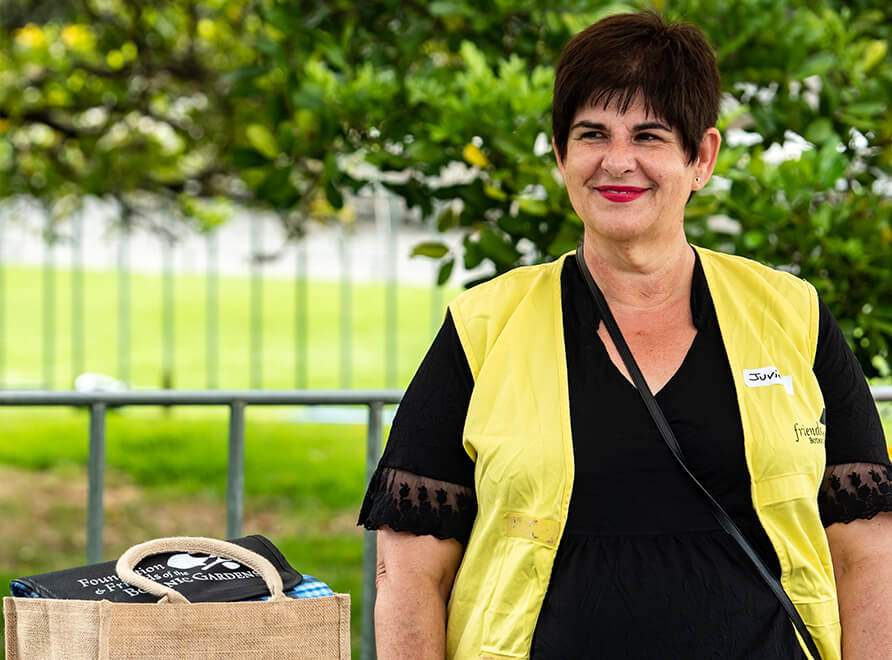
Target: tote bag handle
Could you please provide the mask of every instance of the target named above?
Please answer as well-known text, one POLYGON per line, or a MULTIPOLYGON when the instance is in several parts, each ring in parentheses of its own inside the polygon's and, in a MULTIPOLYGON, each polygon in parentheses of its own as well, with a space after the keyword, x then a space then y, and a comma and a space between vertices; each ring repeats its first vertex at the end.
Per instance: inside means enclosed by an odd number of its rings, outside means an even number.
POLYGON ((116 571, 119 578, 127 583, 159 598, 161 602, 188 604, 189 600, 177 591, 137 573, 134 569, 146 557, 157 554, 173 552, 203 553, 237 561, 258 573, 269 589, 271 601, 285 599, 282 578, 271 562, 261 555, 236 544, 217 539, 201 537, 168 537, 148 541, 131 547, 121 555, 116 565, 116 571))

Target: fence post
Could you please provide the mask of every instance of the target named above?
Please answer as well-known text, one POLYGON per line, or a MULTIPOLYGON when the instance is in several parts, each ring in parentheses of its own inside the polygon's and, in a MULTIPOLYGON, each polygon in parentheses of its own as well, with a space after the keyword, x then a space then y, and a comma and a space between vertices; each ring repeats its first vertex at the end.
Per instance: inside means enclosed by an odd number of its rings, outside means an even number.
POLYGON ((219 304, 218 300, 217 237, 216 230, 206 232, 205 237, 206 251, 206 382, 208 389, 217 389, 219 384, 218 355, 219 351, 218 328, 219 304))
POLYGON ((309 314, 308 299, 308 256, 304 239, 300 239, 296 246, 295 283, 295 389, 306 389, 308 381, 308 318, 309 314))
POLYGON ((228 441, 227 494, 227 515, 226 532, 228 540, 241 536, 243 512, 244 488, 244 455, 245 435, 244 412, 245 404, 241 401, 233 401, 230 405, 229 436, 228 441))
POLYGON ((5 274, 4 233, 7 213, 6 208, 0 208, 0 389, 6 389, 7 385, 6 360, 6 314, 7 300, 5 274))
POLYGON ((175 366, 175 288, 173 256, 174 245, 173 220, 172 215, 168 214, 162 237, 161 312, 161 389, 173 389, 175 384, 174 378, 175 366))
POLYGON ((342 223, 339 227, 338 237, 340 277, 340 389, 351 389, 352 365, 351 343, 352 337, 352 312, 350 258, 350 253, 347 235, 347 230, 342 223))
POLYGON ((105 459, 105 421, 106 405, 102 403, 93 403, 90 407, 88 470, 87 534, 87 541, 86 560, 88 564, 102 562, 103 536, 103 521, 104 515, 103 502, 105 459))
POLYGON ((42 295, 43 305, 42 328, 42 388, 46 390, 54 389, 56 335, 55 298, 55 245, 56 241, 52 213, 48 206, 44 206, 45 223, 44 228, 44 263, 42 271, 42 295))
POLYGON ((83 229, 83 207, 81 207, 72 215, 71 280, 71 354, 72 371, 69 387, 73 387, 76 379, 84 370, 85 356, 84 301, 83 229))
POLYGON ((130 293, 129 260, 130 220, 128 211, 122 207, 121 223, 117 257, 117 267, 118 327, 117 344, 118 354, 118 379, 129 386, 130 382, 130 293))
MULTIPOLYGON (((376 659, 374 627, 374 606, 376 594, 375 578, 376 574, 376 532, 367 529, 364 533, 363 546, 363 570, 362 593, 361 630, 361 660, 372 660, 376 659)), ((366 462, 366 488, 375 470, 382 450, 382 437, 383 433, 382 416, 383 404, 379 402, 371 402, 369 406, 369 411, 366 462)))
POLYGON ((374 190, 374 209, 377 231, 385 237, 385 269, 386 274, 385 295, 385 344, 384 349, 385 363, 385 388, 395 388, 398 376, 398 344, 397 340, 398 308, 397 268, 398 258, 397 233, 394 220, 396 214, 393 212, 391 196, 387 195, 382 185, 377 185, 374 190))
POLYGON ((251 276, 250 301, 251 308, 250 353, 250 381, 252 389, 263 389, 263 290, 262 267, 264 257, 263 250, 263 239, 261 217, 251 217, 250 222, 251 276))

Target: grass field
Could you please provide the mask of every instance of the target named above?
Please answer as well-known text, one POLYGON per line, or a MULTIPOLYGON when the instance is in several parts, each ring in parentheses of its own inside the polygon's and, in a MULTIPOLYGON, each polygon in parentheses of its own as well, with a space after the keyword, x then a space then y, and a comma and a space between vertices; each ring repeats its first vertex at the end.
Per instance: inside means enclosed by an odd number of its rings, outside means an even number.
MULTIPOLYGON (((362 541, 362 531, 354 525, 364 489, 365 426, 297 423, 297 408, 252 408, 246 414, 245 534, 260 533, 272 539, 296 568, 328 582, 335 590, 351 594, 354 657, 358 655, 362 541)), ((132 408, 108 412, 104 560, 114 559, 130 545, 155 537, 173 535, 225 536, 225 501, 227 414, 222 408, 132 408)), ((5 595, 11 578, 80 565, 85 561, 87 412, 47 408, 0 408, 0 511, 7 543, 0 547, 0 592, 5 595)), ((44 273, 40 269, 7 267, 2 270, 5 298, 0 301, 0 380, 12 387, 35 386, 44 378, 44 273)), ((351 292, 351 385, 356 388, 386 387, 385 287, 354 283, 351 292)), ((308 286, 307 386, 312 389, 339 388, 341 381, 341 287, 337 283, 315 282, 308 286)), ((130 386, 155 389, 161 381, 161 278, 153 275, 130 274, 130 386)), ((269 389, 295 387, 295 288, 290 281, 266 280, 263 289, 263 386, 269 389)), ((182 276, 175 279, 175 387, 182 389, 206 387, 205 282, 200 277, 182 276)), ((219 287, 219 388, 249 387, 250 280, 221 277, 219 287)), ((84 273, 85 322, 84 371, 118 375, 117 278, 113 272, 84 273)), ((428 287, 399 287, 397 299, 397 387, 405 387, 427 347, 452 291, 433 295, 428 287)), ((54 297, 49 316, 54 319, 52 380, 57 389, 69 389, 73 381, 71 327, 71 273, 62 269, 52 274, 54 297)))
MULTIPOLYGON (((73 385, 72 280, 69 270, 56 270, 49 278, 38 268, 3 267, 0 306, 0 382, 12 388, 42 384, 46 372, 57 389, 69 389, 73 385), (46 281, 54 282, 49 315, 44 310, 46 281), (47 320, 52 342, 45 351, 47 320)), ((265 389, 295 388, 298 359, 306 359, 307 387, 315 390, 341 387, 342 286, 336 282, 314 282, 307 286, 306 345, 310 348, 304 358, 296 351, 295 281, 268 278, 262 287, 262 384, 265 389)), ((381 388, 387 386, 387 357, 386 288, 383 284, 353 283, 349 291, 350 385, 355 388, 381 388)), ((129 277, 129 336, 126 343, 131 387, 158 388, 162 381, 162 278, 158 275, 132 273, 129 277)), ((174 388, 195 389, 207 387, 207 303, 205 278, 185 275, 174 278, 174 388)), ((225 277, 218 280, 218 388, 232 389, 249 387, 250 380, 252 283, 248 278, 225 277)), ((84 371, 119 376, 118 277, 112 272, 88 271, 84 274, 84 371)), ((396 298, 396 384, 405 387, 443 317, 445 305, 457 290, 436 291, 431 287, 399 286, 396 298)))

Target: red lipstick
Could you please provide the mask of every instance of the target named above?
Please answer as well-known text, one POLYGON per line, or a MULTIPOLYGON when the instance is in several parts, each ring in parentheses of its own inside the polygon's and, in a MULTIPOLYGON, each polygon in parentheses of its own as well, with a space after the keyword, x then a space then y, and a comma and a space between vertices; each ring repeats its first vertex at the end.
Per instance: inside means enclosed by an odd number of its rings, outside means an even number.
POLYGON ((648 190, 647 188, 634 187, 630 186, 597 186, 596 189, 606 200, 613 202, 629 202, 638 198, 648 190))

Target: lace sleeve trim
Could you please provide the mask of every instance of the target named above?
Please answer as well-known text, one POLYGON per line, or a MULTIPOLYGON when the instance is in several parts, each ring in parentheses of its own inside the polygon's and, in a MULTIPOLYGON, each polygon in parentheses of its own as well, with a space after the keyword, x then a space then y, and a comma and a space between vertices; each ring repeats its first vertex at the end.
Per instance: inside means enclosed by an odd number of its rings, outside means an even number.
POLYGON ((466 546, 477 510, 474 488, 429 478, 396 468, 379 467, 372 478, 362 506, 358 523, 368 529, 378 529, 384 524, 397 531, 410 531, 418 535, 429 534, 441 539, 454 538, 466 546))
POLYGON ((858 519, 869 519, 881 512, 892 511, 892 467, 882 464, 861 462, 827 466, 822 484, 818 496, 818 501, 822 522, 825 527, 837 522, 848 523, 858 519))

